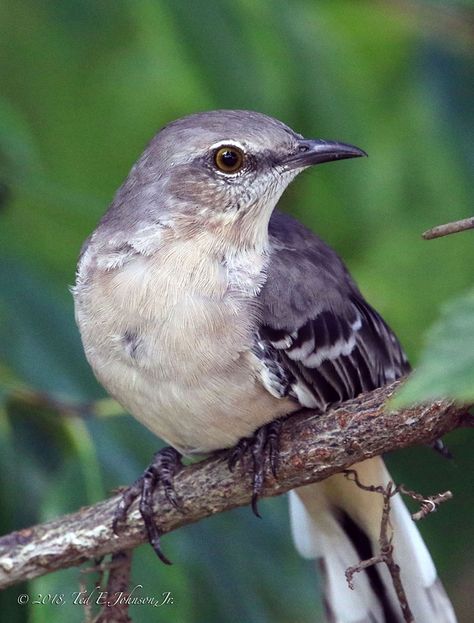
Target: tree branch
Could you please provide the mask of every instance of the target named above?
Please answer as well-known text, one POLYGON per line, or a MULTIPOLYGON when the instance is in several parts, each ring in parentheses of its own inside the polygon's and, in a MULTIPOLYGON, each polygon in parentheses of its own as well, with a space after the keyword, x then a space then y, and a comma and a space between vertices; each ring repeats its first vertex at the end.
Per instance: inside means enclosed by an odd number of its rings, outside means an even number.
POLYGON ((471 217, 460 220, 441 225, 436 226, 424 232, 422 235, 423 238, 428 240, 437 238, 467 230, 474 229, 474 217, 471 217))
MULTIPOLYGON (((466 409, 447 401, 440 401, 395 412, 384 411, 384 404, 393 394, 400 382, 361 396, 323 415, 308 411, 301 412, 290 417, 282 424, 280 464, 277 481, 269 472, 266 476, 264 496, 280 495, 295 487, 317 481, 348 468, 355 463, 371 457, 406 446, 428 443, 459 426, 470 423, 466 409)), ((15 532, 0 538, 0 588, 63 568, 81 564, 89 559, 133 548, 147 540, 136 502, 131 509, 118 537, 112 531, 112 520, 120 497, 116 495, 107 500, 44 524, 15 532)), ((157 524, 163 534, 211 515, 249 504, 252 496, 249 464, 237 464, 232 474, 223 459, 224 453, 184 468, 175 478, 175 491, 182 502, 182 509, 176 509, 167 502, 163 492, 158 492, 155 499, 157 524)))

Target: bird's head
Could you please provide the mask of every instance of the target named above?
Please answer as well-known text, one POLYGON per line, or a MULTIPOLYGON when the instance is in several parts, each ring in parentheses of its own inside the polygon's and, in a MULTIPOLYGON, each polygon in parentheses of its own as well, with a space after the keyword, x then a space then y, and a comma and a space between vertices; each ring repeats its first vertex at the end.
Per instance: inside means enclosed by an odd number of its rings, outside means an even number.
POLYGON ((331 141, 305 139, 278 120, 260 113, 235 110, 222 110, 195 114, 170 123, 154 137, 122 186, 108 215, 109 224, 118 216, 126 216, 129 222, 162 223, 174 229, 179 235, 198 236, 204 231, 214 231, 218 237, 236 245, 251 245, 266 236, 270 216, 285 188, 299 172, 313 165, 334 160, 364 156, 365 152, 354 146, 331 141))

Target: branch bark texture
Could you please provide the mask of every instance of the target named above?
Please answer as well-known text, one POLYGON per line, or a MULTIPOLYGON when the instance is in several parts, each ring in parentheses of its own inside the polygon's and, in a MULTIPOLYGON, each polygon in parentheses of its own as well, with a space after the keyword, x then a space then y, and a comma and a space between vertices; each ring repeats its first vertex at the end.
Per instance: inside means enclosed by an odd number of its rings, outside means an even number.
MULTIPOLYGON (((400 448, 430 442, 464 423, 467 410, 446 400, 393 412, 385 411, 384 406, 400 382, 391 385, 360 396, 322 415, 307 410, 293 415, 282 424, 280 464, 277 480, 268 472, 266 476, 264 496, 280 495, 295 487, 321 480, 367 458, 400 448)), ((116 495, 106 500, 77 512, 31 528, 20 530, 0 538, 0 589, 59 569, 81 564, 87 560, 133 548, 147 540, 136 502, 131 508, 126 521, 117 537, 112 530, 112 520, 120 497, 116 495)), ((225 454, 221 454, 186 467, 175 476, 175 490, 183 505, 180 511, 170 505, 161 491, 157 492, 155 499, 157 525, 163 534, 211 515, 249 504, 252 498, 250 461, 238 464, 233 473, 228 470, 225 454)))

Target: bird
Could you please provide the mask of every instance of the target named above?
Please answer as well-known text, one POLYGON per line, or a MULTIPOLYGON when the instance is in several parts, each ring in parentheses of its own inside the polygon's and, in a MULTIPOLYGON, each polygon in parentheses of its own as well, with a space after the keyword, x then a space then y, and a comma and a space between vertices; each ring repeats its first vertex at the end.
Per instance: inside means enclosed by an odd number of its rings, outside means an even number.
MULTIPOLYGON (((302 171, 325 162, 367 156, 359 147, 334 141, 306 138, 272 116, 248 110, 218 110, 191 114, 165 125, 152 139, 117 192, 109 208, 81 249, 73 292, 76 319, 87 359, 101 385, 133 416, 171 447, 160 452, 130 495, 124 497, 119 514, 122 518, 133 498, 142 493, 140 506, 150 539, 158 554, 167 562, 159 547, 159 531, 150 524, 150 484, 162 483, 169 500, 174 503, 172 480, 180 456, 200 456, 228 448, 235 460, 244 441, 263 435, 274 440, 280 419, 306 407, 323 414, 328 408, 396 380, 408 372, 410 366, 397 338, 378 312, 367 302, 337 253, 296 219, 275 209, 284 190, 302 171)), ((338 623, 390 623, 403 621, 402 612, 386 569, 379 565, 355 577, 355 591, 348 587, 344 571, 365 556, 377 555, 383 501, 337 474, 321 482, 295 489, 289 495, 291 527, 296 548, 304 557, 318 560, 324 579, 324 605, 328 621, 338 623)), ((453 623, 457 618, 437 574, 431 556, 399 495, 392 499, 391 521, 395 556, 415 620, 419 623, 453 623)), ((362 482, 386 486, 390 477, 380 456, 354 466, 362 482)), ((261 478, 254 475, 254 498, 258 495, 261 478)))

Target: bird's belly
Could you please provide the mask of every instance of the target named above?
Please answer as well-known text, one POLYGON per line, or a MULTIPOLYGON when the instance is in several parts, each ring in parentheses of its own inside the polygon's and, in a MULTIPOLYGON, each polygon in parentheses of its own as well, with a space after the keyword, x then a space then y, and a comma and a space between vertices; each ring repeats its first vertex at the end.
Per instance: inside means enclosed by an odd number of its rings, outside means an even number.
POLYGON ((184 454, 203 453, 233 446, 239 439, 250 435, 260 426, 289 411, 286 401, 278 400, 268 393, 255 377, 244 356, 238 367, 234 367, 226 378, 213 373, 196 383, 188 383, 185 389, 180 382, 169 378, 162 379, 152 371, 148 374, 117 361, 109 368, 106 379, 98 375, 99 379, 119 402, 142 423, 158 436, 184 454))
POLYGON ((234 445, 241 437, 249 435, 261 425, 285 412, 284 402, 273 397, 260 384, 256 370, 256 362, 251 350, 255 317, 252 309, 241 296, 234 296, 217 284, 214 292, 203 292, 185 283, 170 283, 170 274, 147 265, 146 283, 135 265, 131 273, 99 280, 76 302, 77 318, 88 359, 99 381, 131 414, 164 440, 185 453, 209 451, 234 445), (132 278, 139 273, 140 280, 132 278))

